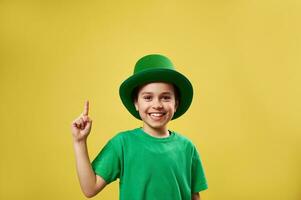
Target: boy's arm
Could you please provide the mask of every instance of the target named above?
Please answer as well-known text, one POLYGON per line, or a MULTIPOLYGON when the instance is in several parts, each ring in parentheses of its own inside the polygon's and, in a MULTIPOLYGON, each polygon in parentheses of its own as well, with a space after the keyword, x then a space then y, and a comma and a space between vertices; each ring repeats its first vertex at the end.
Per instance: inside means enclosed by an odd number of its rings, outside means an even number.
POLYGON ((76 165, 77 172, 81 188, 86 197, 92 197, 94 196, 105 187, 106 183, 100 176, 96 176, 91 166, 90 161, 88 154, 87 146, 86 142, 92 126, 92 119, 88 116, 89 110, 89 101, 86 101, 85 104, 83 113, 76 119, 72 123, 71 130, 72 130, 74 150, 75 151, 76 165))
POLYGON ((192 196, 192 200, 201 200, 199 193, 193 193, 192 196))
POLYGON ((75 154, 76 162, 77 174, 78 176, 81 188, 85 196, 89 198, 94 196, 102 190, 106 185, 106 183, 103 178, 95 174, 91 166, 90 161, 88 154, 87 145, 85 140, 81 141, 73 141, 75 154))

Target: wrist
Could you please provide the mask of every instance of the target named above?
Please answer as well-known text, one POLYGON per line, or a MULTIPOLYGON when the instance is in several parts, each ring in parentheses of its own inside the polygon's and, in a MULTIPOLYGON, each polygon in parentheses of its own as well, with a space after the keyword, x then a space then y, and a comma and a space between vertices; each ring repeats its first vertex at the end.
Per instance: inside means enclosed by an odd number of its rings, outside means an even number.
POLYGON ((76 145, 86 145, 87 141, 86 137, 85 139, 79 139, 73 138, 73 144, 76 145))

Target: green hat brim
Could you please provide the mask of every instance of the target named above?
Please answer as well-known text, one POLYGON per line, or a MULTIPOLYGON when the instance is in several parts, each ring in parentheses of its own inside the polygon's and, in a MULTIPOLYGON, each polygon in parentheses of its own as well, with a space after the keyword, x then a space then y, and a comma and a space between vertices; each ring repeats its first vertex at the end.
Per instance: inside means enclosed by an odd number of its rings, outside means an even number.
POLYGON ((182 74, 174 70, 170 69, 162 69, 158 68, 158 69, 145 70, 137 73, 131 76, 122 83, 119 89, 119 94, 123 104, 132 115, 137 119, 141 120, 139 113, 135 108, 133 97, 133 92, 136 87, 149 83, 154 82, 165 82, 170 83, 175 85, 178 89, 179 95, 178 93, 179 104, 177 109, 173 116, 172 120, 177 118, 184 114, 187 111, 191 104, 193 96, 193 89, 192 85, 188 79, 182 74))

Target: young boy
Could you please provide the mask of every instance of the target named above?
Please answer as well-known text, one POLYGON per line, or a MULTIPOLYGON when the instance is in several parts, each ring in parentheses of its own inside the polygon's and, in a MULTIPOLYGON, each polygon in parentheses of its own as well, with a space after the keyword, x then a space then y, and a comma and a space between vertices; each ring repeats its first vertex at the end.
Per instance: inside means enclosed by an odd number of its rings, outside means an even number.
POLYGON ((207 183, 202 166, 201 160, 197 150, 191 141, 178 133, 169 130, 167 127, 168 122, 181 116, 187 111, 191 103, 193 95, 193 89, 189 80, 182 74, 175 70, 172 63, 167 57, 157 54, 152 54, 143 57, 136 63, 133 75, 124 81, 121 85, 119 91, 122 102, 129 112, 136 118, 143 121, 143 127, 121 132, 115 136, 107 143, 96 157, 91 164, 88 155, 86 141, 91 129, 92 121, 88 116, 89 104, 87 100, 83 114, 72 123, 72 130, 76 160, 77 171, 81 187, 84 194, 88 197, 92 197, 102 190, 106 185, 119 178, 120 182, 120 200, 195 200, 200 199, 199 191, 207 189, 207 183))

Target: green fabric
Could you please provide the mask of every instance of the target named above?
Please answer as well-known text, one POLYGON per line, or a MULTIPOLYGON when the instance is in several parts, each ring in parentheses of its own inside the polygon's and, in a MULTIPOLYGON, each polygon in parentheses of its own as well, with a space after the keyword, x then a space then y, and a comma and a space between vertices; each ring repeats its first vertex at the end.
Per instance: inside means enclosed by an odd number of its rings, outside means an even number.
POLYGON ((191 194, 203 190, 207 189, 207 182, 204 173, 200 157, 197 150, 190 140, 175 132, 171 132, 170 136, 165 138, 155 138, 145 133, 141 127, 135 129, 119 133, 109 141, 96 157, 91 164, 96 174, 100 176, 108 183, 120 178, 120 200, 191 200, 191 194))
POLYGON ((135 65, 134 72, 134 74, 138 73, 142 71, 157 68, 161 68, 174 70, 174 68, 173 64, 170 59, 165 56, 158 54, 149 54, 151 55, 147 55, 139 59, 135 65))

